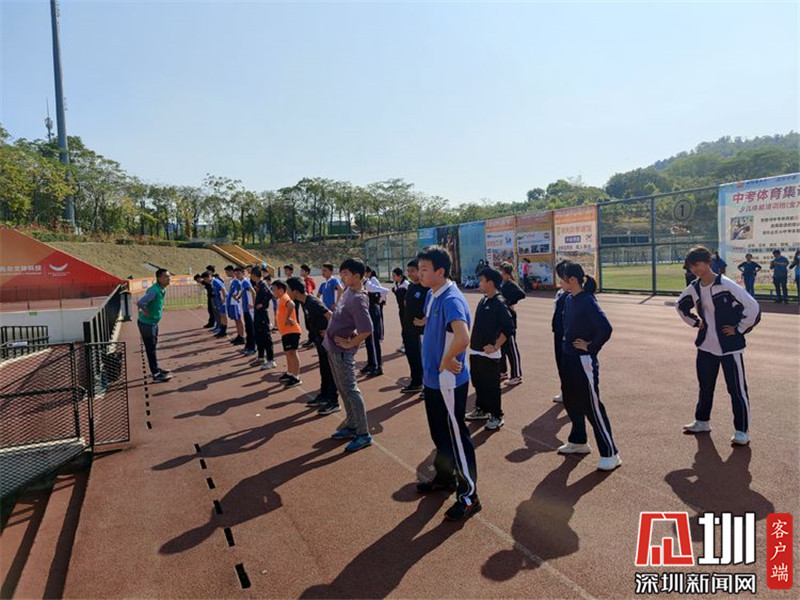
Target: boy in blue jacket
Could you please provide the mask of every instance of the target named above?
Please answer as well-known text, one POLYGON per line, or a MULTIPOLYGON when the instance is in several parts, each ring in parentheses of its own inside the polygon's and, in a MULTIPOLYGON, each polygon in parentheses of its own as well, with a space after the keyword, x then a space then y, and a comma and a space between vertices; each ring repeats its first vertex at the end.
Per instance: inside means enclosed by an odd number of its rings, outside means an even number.
POLYGON ((760 308, 756 300, 732 280, 713 271, 711 251, 701 245, 691 249, 686 257, 685 264, 697 278, 683 292, 677 301, 677 310, 683 320, 690 326, 699 328, 695 344, 698 349, 696 364, 699 387, 699 394, 694 421, 684 426, 684 430, 689 433, 711 432, 710 420, 715 386, 721 364, 733 407, 735 431, 731 443, 738 445, 749 444, 750 406, 743 361, 743 352, 746 344, 744 336, 760 321, 760 308))

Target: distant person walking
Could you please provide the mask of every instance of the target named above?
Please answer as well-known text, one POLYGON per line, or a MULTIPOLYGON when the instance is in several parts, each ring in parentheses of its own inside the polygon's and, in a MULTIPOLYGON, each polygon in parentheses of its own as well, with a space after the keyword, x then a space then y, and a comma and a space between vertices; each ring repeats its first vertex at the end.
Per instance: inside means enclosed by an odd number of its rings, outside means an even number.
POLYGON ((137 323, 140 331, 153 381, 162 382, 170 380, 172 376, 168 370, 161 369, 158 364, 157 354, 158 332, 158 326, 163 314, 164 301, 166 289, 170 283, 170 273, 164 268, 156 270, 156 283, 148 289, 146 293, 137 302, 139 313, 137 323))

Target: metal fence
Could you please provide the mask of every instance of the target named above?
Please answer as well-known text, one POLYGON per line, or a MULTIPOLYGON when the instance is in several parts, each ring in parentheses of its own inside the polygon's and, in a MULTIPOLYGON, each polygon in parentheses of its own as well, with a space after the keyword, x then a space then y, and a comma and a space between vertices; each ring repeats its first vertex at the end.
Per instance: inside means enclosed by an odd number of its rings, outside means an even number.
POLYGON ((22 326, 0 326, 0 361, 5 360, 33 352, 40 346, 49 344, 49 328, 45 325, 24 325, 22 326))
POLYGON ((124 286, 118 286, 107 298, 94 317, 84 322, 83 326, 84 330, 84 342, 88 344, 95 343, 110 342, 114 334, 120 314, 122 305, 122 295, 124 290, 124 286))
POLYGON ((416 257, 418 250, 418 231, 405 232, 385 235, 365 240, 364 245, 365 259, 368 265, 376 269, 380 278, 386 280, 390 279, 391 270, 396 267, 405 268, 407 262, 416 257))
POLYGON ((43 345, 35 352, 5 361, 0 366, 0 483, 0 497, 4 497, 86 451, 101 445, 126 442, 130 440, 125 347, 123 342, 43 345))
MULTIPOLYGON (((197 284, 178 284, 167 286, 164 301, 164 307, 166 310, 189 309, 205 307, 207 303, 207 297, 205 288, 197 284)), ((137 308, 135 304, 146 292, 146 289, 132 294, 131 311, 132 309, 132 317, 136 319, 137 308)))

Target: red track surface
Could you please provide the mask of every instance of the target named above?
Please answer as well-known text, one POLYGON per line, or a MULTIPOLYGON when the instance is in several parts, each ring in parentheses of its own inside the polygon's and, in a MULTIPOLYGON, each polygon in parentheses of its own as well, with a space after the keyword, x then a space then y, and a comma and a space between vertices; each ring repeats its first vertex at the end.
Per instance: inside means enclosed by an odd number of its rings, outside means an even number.
MULTIPOLYGON (((595 472, 596 452, 582 459, 560 457, 554 450, 568 435, 567 415, 550 399, 557 390, 550 329, 551 297, 528 298, 520 308, 520 335, 525 383, 503 393, 506 425, 497 433, 476 429, 480 496, 485 510, 463 525, 441 521, 450 500, 441 496, 418 497, 412 484, 430 473, 431 446, 422 402, 398 393, 408 369, 404 357, 394 352, 400 341, 395 309, 386 307, 385 376, 362 382, 376 445, 350 456, 343 453, 343 444, 328 439, 343 413, 320 418, 303 404, 317 390, 318 380, 314 351, 302 351, 303 387, 282 391, 275 374, 256 370, 227 342, 211 339, 201 326, 205 312, 168 312, 162 324, 160 350, 163 363, 176 377, 164 385, 143 385, 141 351, 135 324, 125 324, 122 339, 128 341, 132 442, 125 450, 94 460, 64 588, 67 598, 249 598, 369 598, 389 596, 411 598, 634 598, 634 558, 639 511, 757 512, 757 565, 727 570, 758 573, 759 597, 797 598, 797 591, 773 592, 766 588, 764 519, 769 512, 791 512, 799 519, 798 316, 769 313, 749 337, 746 361, 752 407, 752 446, 731 448, 732 413, 721 375, 711 435, 683 436, 680 426, 692 418, 695 392, 693 333, 662 300, 630 296, 600 296, 615 331, 601 355, 601 389, 624 465, 611 475, 595 472), (243 591, 234 569, 241 563, 253 586, 243 591), (234 546, 226 541, 225 528, 230 528, 234 546), (213 501, 218 500, 223 514, 215 514, 213 501)), ((695 553, 701 549, 701 536, 694 530, 695 553)))

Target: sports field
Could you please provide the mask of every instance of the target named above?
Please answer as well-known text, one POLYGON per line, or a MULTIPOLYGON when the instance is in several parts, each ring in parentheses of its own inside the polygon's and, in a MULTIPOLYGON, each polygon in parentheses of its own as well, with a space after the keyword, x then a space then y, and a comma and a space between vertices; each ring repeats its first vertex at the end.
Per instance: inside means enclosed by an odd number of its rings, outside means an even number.
MULTIPOLYGON (((569 434, 568 419, 561 405, 550 401, 557 388, 550 327, 553 294, 531 296, 519 305, 520 341, 525 384, 503 391, 506 426, 493 434, 471 423, 477 454, 479 492, 484 510, 462 525, 441 520, 451 500, 442 494, 421 497, 414 492, 415 481, 431 476, 432 449, 422 401, 398 392, 407 381, 406 359, 394 350, 400 343, 395 305, 387 305, 384 376, 361 381, 375 445, 349 456, 330 436, 343 413, 322 417, 304 406, 320 384, 313 350, 301 351, 303 385, 286 391, 277 381, 279 373, 256 370, 226 341, 213 339, 199 326, 207 319, 204 310, 170 311, 162 320, 159 351, 175 378, 159 386, 146 382, 136 324, 123 324, 122 339, 128 343, 132 442, 122 451, 95 459, 85 489, 68 570, 63 576, 63 598, 101 598, 635 598, 635 573, 662 571, 633 566, 640 511, 686 511, 692 519, 702 512, 756 513, 756 564, 677 569, 697 573, 757 573, 759 598, 797 598, 796 589, 784 592, 767 589, 765 517, 771 512, 799 513, 800 476, 797 360, 800 320, 785 307, 772 307, 749 337, 745 361, 752 409, 751 446, 731 447, 731 404, 720 379, 710 434, 683 435, 681 425, 692 419, 696 394, 694 332, 680 321, 669 299, 605 294, 598 297, 615 329, 600 357, 601 392, 624 465, 610 475, 595 471, 597 455, 563 457, 554 452, 569 434)), ((694 556, 702 552, 702 530, 692 526, 694 556)), ((26 527, 22 516, 4 531, 4 542, 15 539, 13 527, 26 527)), ((42 557, 41 572, 52 571, 51 557, 42 557)), ((37 597, 32 589, 20 589, 18 597, 37 597)), ((4 554, 14 556, 14 548, 4 544, 4 554)), ((473 309, 479 295, 467 295, 473 309)))

